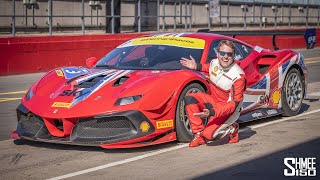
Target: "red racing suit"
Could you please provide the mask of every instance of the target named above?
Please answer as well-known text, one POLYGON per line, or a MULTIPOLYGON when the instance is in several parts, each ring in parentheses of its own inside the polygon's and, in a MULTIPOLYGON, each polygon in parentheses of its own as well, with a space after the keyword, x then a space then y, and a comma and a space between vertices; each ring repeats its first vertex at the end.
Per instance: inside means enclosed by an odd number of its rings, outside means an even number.
POLYGON ((210 88, 211 94, 201 93, 189 93, 185 98, 186 111, 190 121, 191 128, 193 133, 195 133, 203 131, 202 134, 205 138, 210 140, 218 136, 219 131, 224 129, 228 127, 236 121, 239 117, 243 98, 243 94, 245 90, 246 84, 245 75, 242 69, 235 63, 231 64, 229 68, 225 69, 222 68, 218 60, 214 58, 210 64, 197 64, 197 70, 209 72, 210 80, 210 88), (209 109, 210 113, 207 123, 205 118, 195 117, 193 113, 203 112, 203 109, 209 109))

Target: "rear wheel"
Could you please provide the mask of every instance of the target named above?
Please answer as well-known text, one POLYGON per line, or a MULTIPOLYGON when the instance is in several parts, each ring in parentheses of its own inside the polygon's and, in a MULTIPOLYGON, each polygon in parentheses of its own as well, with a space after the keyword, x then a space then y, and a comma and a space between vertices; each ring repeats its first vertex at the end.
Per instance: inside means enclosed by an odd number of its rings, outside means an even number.
POLYGON ((192 83, 184 88, 179 97, 178 103, 177 103, 175 119, 176 119, 175 123, 176 127, 177 137, 178 141, 183 142, 190 142, 193 138, 193 132, 192 134, 190 123, 186 113, 185 108, 184 98, 188 93, 192 93, 205 92, 204 88, 200 85, 196 83, 192 83))
POLYGON ((284 112, 284 116, 292 116, 297 115, 301 108, 304 95, 304 83, 299 71, 295 68, 294 68, 290 70, 286 76, 283 87, 282 92, 282 108, 284 112))

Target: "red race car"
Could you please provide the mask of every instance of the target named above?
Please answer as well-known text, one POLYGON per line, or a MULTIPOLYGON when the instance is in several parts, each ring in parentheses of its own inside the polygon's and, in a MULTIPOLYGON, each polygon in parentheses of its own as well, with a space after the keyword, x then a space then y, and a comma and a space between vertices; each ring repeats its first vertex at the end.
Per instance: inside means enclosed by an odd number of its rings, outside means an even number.
POLYGON ((186 94, 192 92, 206 92, 210 94, 208 79, 208 74, 201 72, 187 69, 180 64, 181 57, 192 57, 201 63, 208 63, 216 57, 216 47, 221 40, 232 40, 236 45, 235 58, 247 75, 247 88, 245 93, 241 116, 238 121, 243 122, 281 114, 289 116, 296 115, 300 110, 305 93, 307 72, 303 57, 300 53, 290 50, 270 51, 257 46, 252 46, 236 39, 226 36, 208 33, 168 33, 147 36, 128 41, 119 46, 98 61, 96 58, 89 58, 86 62, 89 68, 79 67, 64 67, 52 70, 45 75, 32 86, 25 95, 17 109, 18 124, 17 130, 10 135, 15 138, 23 138, 35 141, 81 145, 100 146, 104 148, 130 148, 151 145, 173 141, 188 142, 193 139, 183 100, 186 94))

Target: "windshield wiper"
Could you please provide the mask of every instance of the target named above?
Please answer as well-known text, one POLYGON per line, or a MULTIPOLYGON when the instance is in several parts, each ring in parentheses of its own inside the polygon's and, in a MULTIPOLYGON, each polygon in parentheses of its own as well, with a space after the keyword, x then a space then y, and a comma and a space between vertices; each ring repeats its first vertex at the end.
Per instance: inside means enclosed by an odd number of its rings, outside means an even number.
POLYGON ((97 65, 94 67, 98 67, 96 68, 101 67, 102 67, 110 69, 116 69, 116 67, 111 65, 97 65))

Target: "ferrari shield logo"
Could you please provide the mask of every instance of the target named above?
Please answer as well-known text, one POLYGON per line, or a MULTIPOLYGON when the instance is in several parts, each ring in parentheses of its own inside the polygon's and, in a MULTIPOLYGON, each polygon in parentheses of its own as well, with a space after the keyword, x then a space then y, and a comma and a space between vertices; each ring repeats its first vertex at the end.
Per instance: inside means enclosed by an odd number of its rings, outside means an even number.
POLYGON ((60 70, 56 70, 56 74, 59 76, 63 77, 64 75, 62 71, 60 70))

